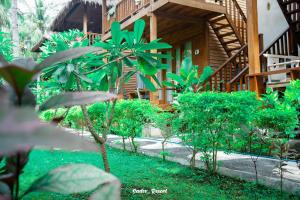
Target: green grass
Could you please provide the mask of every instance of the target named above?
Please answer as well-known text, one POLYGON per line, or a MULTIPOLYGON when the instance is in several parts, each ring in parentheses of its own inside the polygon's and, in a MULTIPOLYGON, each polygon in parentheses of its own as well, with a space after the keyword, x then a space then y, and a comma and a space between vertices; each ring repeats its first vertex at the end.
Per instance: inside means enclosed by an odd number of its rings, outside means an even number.
MULTIPOLYGON (((247 183, 226 177, 210 175, 203 171, 194 171, 188 168, 172 162, 164 162, 160 159, 121 151, 116 149, 108 148, 108 154, 112 173, 119 178, 122 183, 122 199, 127 199, 134 200, 138 199, 155 200, 160 199, 185 200, 194 199, 192 200, 239 199, 243 200, 256 199, 280 199, 300 199, 299 197, 290 196, 286 194, 281 198, 278 191, 261 186, 257 189, 252 183, 247 183), (151 190, 152 188, 159 189, 167 189, 169 193, 160 195, 144 194, 133 194, 132 189, 146 189, 151 190)), ((34 150, 30 155, 30 159, 21 177, 21 191, 26 190, 32 182, 52 169, 65 164, 76 163, 88 163, 102 168, 101 156, 97 153, 77 152, 51 151, 43 150, 34 150)), ((26 196, 24 199, 49 200, 63 200, 88 199, 88 194, 61 195, 52 193, 33 193, 26 196)))

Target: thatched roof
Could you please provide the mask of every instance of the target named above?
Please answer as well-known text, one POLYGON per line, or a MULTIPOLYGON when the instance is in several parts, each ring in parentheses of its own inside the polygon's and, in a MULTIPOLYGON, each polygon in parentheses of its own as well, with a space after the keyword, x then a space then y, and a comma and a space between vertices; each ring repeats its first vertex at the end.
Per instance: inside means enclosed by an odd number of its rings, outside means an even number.
POLYGON ((81 30, 82 28, 82 19, 84 11, 84 6, 87 6, 89 22, 90 27, 95 30, 90 30, 91 32, 95 32, 100 33, 101 31, 101 24, 102 17, 101 8, 102 0, 71 0, 71 1, 67 3, 65 7, 61 10, 50 26, 50 30, 53 31, 59 32, 75 28, 81 30), (99 26, 97 27, 91 27, 92 26, 99 26))

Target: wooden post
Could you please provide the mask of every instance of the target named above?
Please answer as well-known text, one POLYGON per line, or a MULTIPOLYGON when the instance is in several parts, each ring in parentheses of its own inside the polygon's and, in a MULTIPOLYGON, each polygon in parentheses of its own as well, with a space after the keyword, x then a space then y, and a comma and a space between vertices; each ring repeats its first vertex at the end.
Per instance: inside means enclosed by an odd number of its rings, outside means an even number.
POLYGON ((105 34, 105 23, 107 19, 106 20, 107 16, 106 18, 107 9, 107 5, 106 0, 102 0, 102 34, 105 34))
POLYGON ((84 7, 83 22, 83 31, 86 35, 88 31, 88 21, 87 10, 87 6, 85 3, 84 7))
MULTIPOLYGON (((260 63, 259 50, 259 44, 258 27, 258 23, 257 4, 257 0, 247 0, 247 17, 248 47, 249 68, 249 74, 260 73, 261 71, 260 63)), ((258 80, 255 78, 250 78, 250 89, 253 91, 257 92, 258 95, 259 91, 258 87, 262 84, 260 84, 254 82, 258 80)))
MULTIPOLYGON (((157 16, 153 13, 151 13, 150 16, 150 41, 156 40, 157 38, 157 16)), ((150 101, 155 104, 158 104, 159 102, 159 94, 156 90, 156 92, 150 92, 150 101)), ((151 50, 152 53, 157 53, 157 50, 151 50)), ((151 80, 155 85, 154 80, 151 80)))
POLYGON ((209 27, 208 23, 205 22, 200 24, 202 25, 200 26, 204 27, 203 31, 204 29, 203 37, 200 38, 200 53, 199 51, 200 60, 199 67, 198 71, 199 75, 201 74, 205 66, 208 66, 209 62, 209 27))

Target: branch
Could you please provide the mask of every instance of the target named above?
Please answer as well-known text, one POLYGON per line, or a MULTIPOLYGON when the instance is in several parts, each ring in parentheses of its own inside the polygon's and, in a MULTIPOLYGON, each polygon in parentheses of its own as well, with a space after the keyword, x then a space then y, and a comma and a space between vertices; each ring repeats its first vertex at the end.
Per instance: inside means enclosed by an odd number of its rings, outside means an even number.
POLYGON ((83 75, 85 75, 90 74, 103 68, 113 63, 118 62, 123 59, 127 57, 132 56, 132 53, 128 54, 116 59, 105 64, 100 67, 99 67, 88 72, 83 73, 83 75))

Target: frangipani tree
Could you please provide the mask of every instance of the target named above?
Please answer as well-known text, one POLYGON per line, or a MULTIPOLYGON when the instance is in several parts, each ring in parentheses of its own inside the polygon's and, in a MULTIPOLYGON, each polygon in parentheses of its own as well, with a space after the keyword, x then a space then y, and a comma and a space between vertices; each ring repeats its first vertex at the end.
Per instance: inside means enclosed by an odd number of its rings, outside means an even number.
MULTIPOLYGON (((130 80, 132 76, 138 73, 142 80, 150 91, 156 91, 156 87, 149 78, 150 76, 159 86, 160 84, 155 75, 159 70, 166 69, 168 66, 161 63, 161 58, 168 58, 169 56, 150 52, 153 50, 162 50, 172 48, 169 44, 160 42, 160 40, 155 40, 148 43, 142 38, 146 23, 142 20, 137 20, 134 25, 134 31, 121 30, 120 23, 114 22, 111 27, 111 32, 112 38, 107 41, 96 41, 93 47, 100 49, 97 53, 89 53, 82 57, 62 62, 45 70, 43 76, 46 79, 54 78, 61 86, 61 90, 72 91, 95 90, 108 91, 117 95, 123 93, 124 89, 124 84, 130 80), (131 68, 127 73, 123 72, 125 67, 131 68)), ((81 47, 86 47, 90 44, 84 34, 77 31, 70 31, 70 32, 53 35, 51 39, 46 44, 42 49, 42 58, 46 58, 56 52, 63 51, 67 49, 81 47)), ((94 128, 89 116, 85 105, 81 106, 86 123, 89 130, 95 139, 100 144, 103 159, 106 171, 110 171, 105 148, 105 142, 111 126, 117 99, 114 100, 106 102, 106 119, 104 125, 104 130, 101 137, 98 135, 94 128)))

